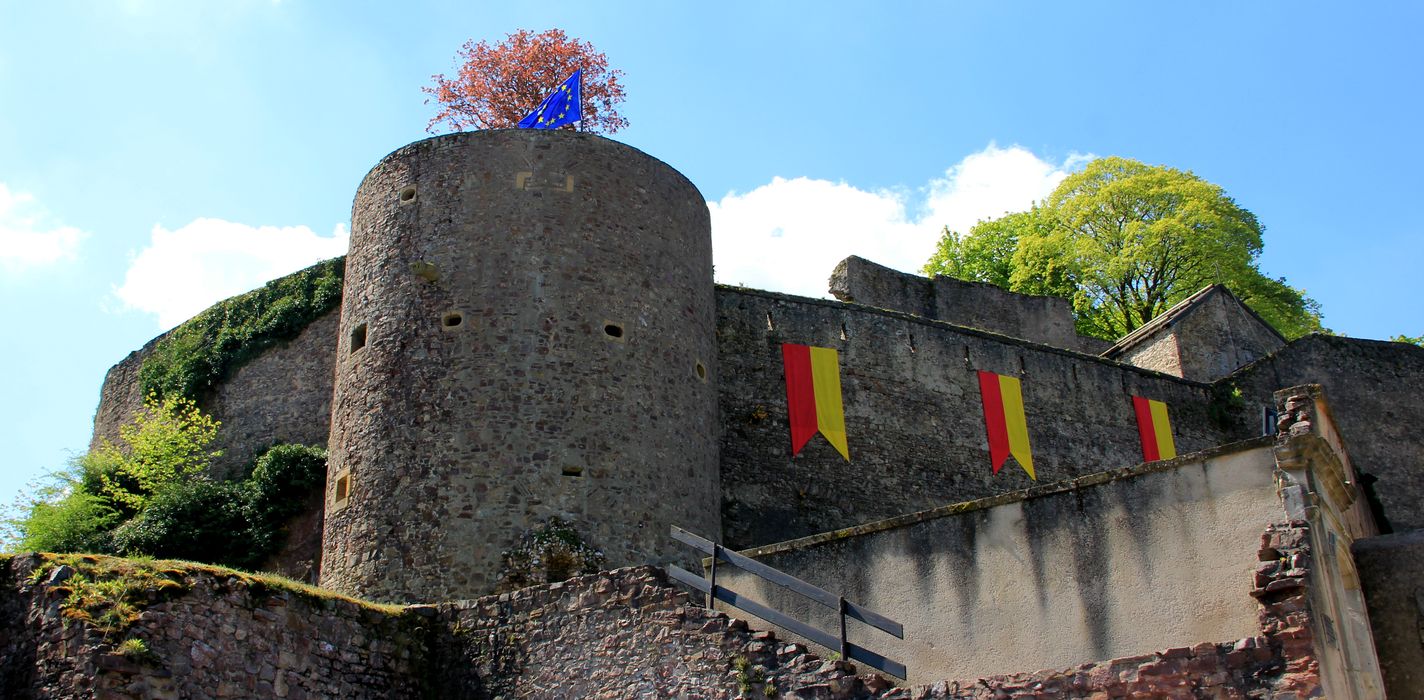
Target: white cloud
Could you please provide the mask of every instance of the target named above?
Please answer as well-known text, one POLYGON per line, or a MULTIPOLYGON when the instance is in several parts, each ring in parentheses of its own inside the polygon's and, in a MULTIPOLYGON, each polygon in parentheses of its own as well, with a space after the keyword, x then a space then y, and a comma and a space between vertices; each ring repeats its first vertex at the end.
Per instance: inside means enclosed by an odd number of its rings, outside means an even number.
POLYGON ((349 233, 344 225, 337 225, 331 236, 320 236, 306 226, 284 227, 263 226, 257 227, 216 219, 200 218, 174 231, 155 225, 149 245, 134 257, 122 285, 115 289, 115 294, 127 307, 157 315, 160 327, 169 328, 195 315, 217 301, 251 290, 270 280, 294 272, 321 260, 344 254, 348 246, 349 233))
POLYGON ((965 233, 977 221, 1027 209, 1033 201, 1044 198, 1072 169, 1090 157, 1073 155, 1057 166, 1016 145, 1002 149, 991 143, 982 151, 970 155, 946 170, 945 175, 917 188, 914 193, 861 190, 848 184, 802 178, 778 178, 745 194, 732 193, 710 204, 717 281, 808 296, 824 296, 832 268, 843 258, 853 254, 900 270, 917 272, 931 254, 944 226, 965 233))
POLYGON ((25 270, 75 258, 80 242, 89 235, 76 228, 52 223, 50 215, 27 193, 11 191, 4 183, 0 183, 0 268, 9 273, 17 273, 25 270))

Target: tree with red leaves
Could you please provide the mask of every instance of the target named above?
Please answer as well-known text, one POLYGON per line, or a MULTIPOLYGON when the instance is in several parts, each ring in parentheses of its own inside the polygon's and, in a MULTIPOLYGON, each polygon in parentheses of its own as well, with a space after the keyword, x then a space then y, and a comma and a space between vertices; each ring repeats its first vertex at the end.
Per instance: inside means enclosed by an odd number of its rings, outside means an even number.
POLYGON ((439 103, 441 110, 427 125, 427 131, 433 133, 440 126, 456 131, 513 127, 576 70, 582 68, 582 131, 613 133, 629 124, 615 109, 626 98, 619 80, 623 71, 609 69, 606 57, 589 43, 568 37, 562 30, 551 29, 540 33, 523 30, 508 35, 504 42, 497 44, 466 42, 457 54, 458 72, 453 79, 441 74, 433 75, 434 85, 421 89, 439 103))

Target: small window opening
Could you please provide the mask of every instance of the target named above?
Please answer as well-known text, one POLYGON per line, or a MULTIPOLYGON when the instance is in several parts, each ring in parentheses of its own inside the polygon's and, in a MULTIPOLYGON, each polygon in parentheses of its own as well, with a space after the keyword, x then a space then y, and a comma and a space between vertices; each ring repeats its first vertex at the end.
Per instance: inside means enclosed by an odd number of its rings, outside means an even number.
POLYGON ((771 312, 766 312, 766 325, 768 331, 774 331, 775 328, 771 312))
POLYGON ((441 321, 442 327, 449 329, 455 328, 461 325, 463 321, 462 313, 456 312, 450 312, 443 315, 441 321))
POLYGON ((611 322, 607 322, 604 327, 604 331, 607 336, 614 339, 622 339, 624 336, 624 327, 620 324, 611 322))
POLYGON ((562 475, 570 477, 583 477, 583 467, 574 465, 565 465, 562 469, 562 475))
POLYGON ((416 188, 413 186, 409 186, 402 189, 399 194, 399 201, 403 204, 409 203, 414 201, 416 197, 416 188))
POLYGON ((332 507, 336 509, 344 508, 348 505, 349 501, 351 481, 349 470, 343 470, 336 478, 332 504, 332 507))
POLYGON ((363 348, 367 342, 367 325, 363 323, 354 328, 351 333, 351 348, 350 352, 353 354, 363 348))
POLYGON ((847 328, 843 322, 840 326, 840 340, 844 341, 848 341, 848 337, 847 328))
POLYGON ((704 382, 707 382, 707 368, 701 360, 695 362, 694 370, 698 379, 704 382))

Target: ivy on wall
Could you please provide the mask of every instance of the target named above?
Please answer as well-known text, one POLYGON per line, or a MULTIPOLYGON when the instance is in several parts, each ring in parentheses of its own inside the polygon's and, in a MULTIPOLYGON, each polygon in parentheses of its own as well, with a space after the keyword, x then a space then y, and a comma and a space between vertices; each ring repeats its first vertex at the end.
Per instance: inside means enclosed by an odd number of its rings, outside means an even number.
POLYGON ((142 394, 177 395, 196 400, 242 365, 276 344, 294 338, 309 324, 337 306, 341 300, 345 258, 339 256, 270 282, 258 289, 220 302, 180 325, 158 344, 140 368, 139 379, 142 394))

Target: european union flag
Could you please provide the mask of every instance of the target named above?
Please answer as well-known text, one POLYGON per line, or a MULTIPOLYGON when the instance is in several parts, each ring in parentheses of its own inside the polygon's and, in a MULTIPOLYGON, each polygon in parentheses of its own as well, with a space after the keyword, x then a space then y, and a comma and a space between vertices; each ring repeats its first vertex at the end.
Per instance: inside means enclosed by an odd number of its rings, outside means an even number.
POLYGON ((551 129, 567 124, 581 121, 581 104, 580 99, 581 69, 578 69, 551 94, 545 98, 537 108, 517 124, 517 128, 551 129))

